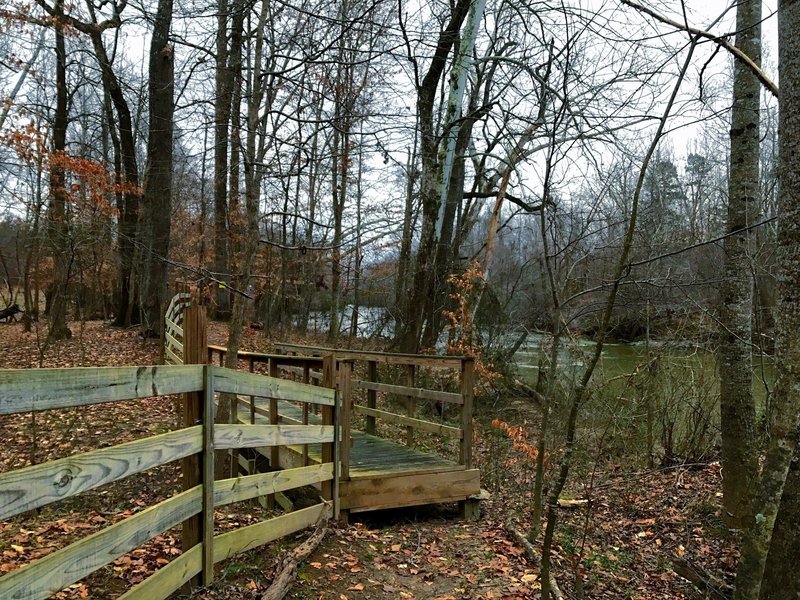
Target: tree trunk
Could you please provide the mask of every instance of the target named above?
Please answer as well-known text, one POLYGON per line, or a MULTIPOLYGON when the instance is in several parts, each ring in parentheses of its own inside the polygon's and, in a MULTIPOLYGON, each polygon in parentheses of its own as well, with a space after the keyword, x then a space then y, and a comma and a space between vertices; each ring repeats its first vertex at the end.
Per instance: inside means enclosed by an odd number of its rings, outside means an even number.
MULTIPOLYGON (((241 260, 234 286, 238 290, 245 293, 248 289, 259 241, 258 214, 263 167, 259 157, 259 117, 266 84, 262 76, 264 33, 270 13, 270 2, 263 2, 256 31, 256 39, 248 90, 246 135, 244 157, 245 214, 246 222, 242 228, 241 260)), ((243 294, 239 293, 234 298, 227 345, 228 351, 224 365, 229 368, 236 368, 238 363, 238 353, 248 300, 243 294)), ((226 423, 231 417, 229 402, 220 400, 216 418, 217 422, 226 423)), ((225 473, 223 460, 218 473, 225 473)))
MULTIPOLYGON (((797 543, 797 505, 781 505, 781 498, 792 458, 797 449, 796 437, 800 404, 800 297, 797 292, 800 286, 800 39, 796 33, 800 23, 800 4, 786 0, 779 2, 779 77, 781 89, 780 97, 779 144, 779 224, 776 253, 778 268, 778 301, 775 361, 777 368, 777 381, 774 394, 769 444, 754 498, 754 506, 749 510, 742 541, 741 556, 736 579, 735 600, 756 600, 759 596, 771 539, 776 552, 770 554, 768 573, 796 571, 796 555, 786 555, 778 546, 787 548, 797 543), (776 538, 772 540, 774 526, 779 505, 790 511, 783 519, 790 518, 795 525, 785 530, 775 530, 776 538)), ((765 591, 769 598, 784 598, 790 590, 771 587, 765 591)), ((777 578, 770 577, 773 586, 777 578)))
POLYGON ((439 35, 434 53, 427 72, 419 84, 417 90, 417 115, 420 134, 420 158, 421 162, 420 185, 420 194, 422 210, 422 223, 419 246, 407 302, 397 323, 396 342, 401 351, 416 352, 419 348, 423 323, 418 311, 426 302, 430 289, 431 280, 429 271, 433 263, 437 247, 436 226, 441 196, 441 185, 437 185, 437 180, 441 181, 437 131, 434 125, 434 105, 440 82, 446 67, 451 48, 459 40, 461 27, 472 4, 471 0, 461 0, 453 7, 450 19, 439 35))
POLYGON ((783 490, 779 511, 776 520, 767 558, 760 596, 762 600, 795 600, 800 597, 800 575, 796 566, 797 558, 800 554, 800 455, 796 446, 783 490))
POLYGON ((402 232, 398 261, 398 269, 395 290, 395 311, 399 316, 408 311, 406 305, 408 296, 407 279, 411 264, 411 250, 413 238, 414 214, 414 194, 417 178, 417 137, 415 132, 414 141, 414 150, 408 152, 406 167, 406 189, 404 213, 402 232))
MULTIPOLYGON (((127 326, 140 319, 133 278, 133 258, 136 245, 137 222, 139 217, 139 202, 140 198, 138 166, 133 124, 130 110, 105 49, 100 33, 90 33, 94 51, 100 67, 104 90, 109 96, 117 114, 119 137, 119 149, 121 156, 121 166, 124 173, 125 190, 122 197, 123 202, 119 209, 119 235, 118 245, 119 269, 118 276, 115 326, 127 326)), ((111 112, 107 110, 106 114, 110 129, 117 127, 111 112)), ((119 165, 114 162, 119 173, 119 165)), ((112 134, 113 141, 116 134, 112 134)))
POLYGON ((149 109, 148 158, 143 196, 142 236, 140 240, 147 248, 144 254, 143 280, 140 286, 142 293, 143 324, 146 335, 155 336, 160 335, 167 291, 167 262, 170 242, 173 152, 173 133, 174 51, 169 42, 169 32, 171 27, 173 0, 159 0, 151 42, 149 62, 149 109))
POLYGON ((222 284, 217 284, 215 315, 217 319, 229 319, 231 314, 230 292, 227 286, 229 279, 227 275, 230 271, 229 260, 228 205, 228 170, 229 126, 231 109, 232 73, 228 66, 228 44, 227 40, 229 9, 230 5, 229 0, 217 0, 216 61, 215 133, 214 138, 214 218, 213 269, 222 284))
POLYGON ((40 252, 40 222, 42 206, 42 174, 41 161, 36 171, 35 198, 26 222, 32 221, 28 234, 28 238, 25 250, 25 259, 23 277, 24 311, 23 320, 25 333, 32 331, 32 320, 38 320, 38 272, 40 252))
MULTIPOLYGON (((65 187, 65 172, 63 162, 63 156, 66 150, 66 131, 68 119, 68 108, 66 72, 66 54, 63 27, 59 24, 55 29, 56 65, 56 103, 53 128, 53 153, 50 166, 50 204, 48 212, 49 238, 53 255, 54 265, 52 292, 49 315, 49 339, 60 340, 70 337, 71 333, 67 326, 67 290, 69 279, 70 261, 70 244, 66 210, 67 204, 67 193, 65 187)), ((63 11, 63 0, 58 0, 56 7, 57 15, 63 11)))
MULTIPOLYGON (((308 218, 306 222, 304 244, 307 249, 314 246, 314 229, 316 214, 317 193, 319 182, 318 172, 319 168, 319 147, 320 127, 315 127, 311 140, 311 149, 309 159, 308 190, 308 206, 307 210, 308 218)), ((304 335, 307 331, 313 299, 315 294, 317 277, 317 253, 304 251, 301 255, 302 265, 302 279, 304 283, 302 287, 302 311, 297 322, 299 333, 304 335)), ((321 122, 323 103, 320 95, 318 93, 314 116, 316 122, 321 122)))
MULTIPOLYGON (((749 261, 752 255, 751 234, 742 232, 724 239, 725 274, 722 286, 720 362, 720 398, 724 517, 729 526, 740 527, 746 517, 752 486, 757 479, 758 459, 755 406, 752 390, 752 320, 753 286, 749 261)), ((759 201, 759 133, 760 83, 751 70, 737 60, 734 67, 733 102, 730 134, 731 152, 728 190, 727 233, 740 232, 757 220, 759 201)), ((760 64, 761 46, 761 0, 745 0, 737 4, 736 46, 751 58, 756 64, 760 64)))
MULTIPOLYGON (((354 338, 358 336, 359 330, 359 317, 361 298, 361 292, 360 288, 361 284, 362 248, 362 199, 363 193, 362 186, 363 164, 363 143, 359 144, 358 161, 358 169, 356 183, 356 241, 354 258, 353 262, 354 266, 353 273, 353 303, 351 315, 350 336, 354 338)), ((361 138, 363 142, 363 131, 361 138)))

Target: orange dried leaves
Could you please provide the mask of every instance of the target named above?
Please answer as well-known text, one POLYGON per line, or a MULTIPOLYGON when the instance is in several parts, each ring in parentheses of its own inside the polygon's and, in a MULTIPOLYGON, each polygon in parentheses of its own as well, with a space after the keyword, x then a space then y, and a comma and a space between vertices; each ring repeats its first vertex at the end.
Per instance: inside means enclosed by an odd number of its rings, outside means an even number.
POLYGON ((528 441, 528 435, 524 428, 520 426, 513 426, 497 418, 491 422, 492 427, 504 432, 508 438, 512 440, 514 449, 523 454, 532 461, 535 461, 538 456, 538 449, 528 441))

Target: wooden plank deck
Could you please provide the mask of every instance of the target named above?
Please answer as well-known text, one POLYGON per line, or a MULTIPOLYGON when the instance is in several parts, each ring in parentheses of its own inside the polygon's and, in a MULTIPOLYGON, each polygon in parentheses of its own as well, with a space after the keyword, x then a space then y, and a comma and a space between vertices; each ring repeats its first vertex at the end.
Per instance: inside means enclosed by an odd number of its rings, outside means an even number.
MULTIPOLYGON (((340 483, 341 508, 355 512, 442 502, 459 501, 480 493, 479 470, 467 469, 456 462, 354 429, 351 436, 349 479, 340 483)), ((279 468, 301 467, 304 461, 303 446, 281 448, 279 455, 279 468)), ((278 401, 279 423, 302 423, 303 415, 301 407, 292 402, 278 401)), ((268 399, 256 398, 255 423, 270 423, 268 399)), ((238 406, 238 420, 243 423, 250 423, 251 415, 248 398, 246 403, 240 402, 238 406)), ((321 458, 320 444, 309 444, 308 449, 308 464, 318 464, 321 458)), ((308 423, 315 424, 319 422, 318 415, 308 414, 308 423)), ((259 452, 269 458, 269 451, 265 449, 259 452)))

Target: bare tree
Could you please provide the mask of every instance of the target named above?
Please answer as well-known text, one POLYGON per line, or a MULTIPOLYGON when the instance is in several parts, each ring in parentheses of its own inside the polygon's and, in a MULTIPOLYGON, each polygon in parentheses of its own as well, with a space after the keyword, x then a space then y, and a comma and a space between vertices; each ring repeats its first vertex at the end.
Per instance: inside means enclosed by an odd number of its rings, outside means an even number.
POLYGON ((66 150, 66 140, 68 117, 67 58, 63 27, 58 20, 63 18, 64 11, 63 0, 57 0, 52 12, 57 20, 55 30, 56 70, 56 103, 53 122, 53 152, 50 163, 50 200, 48 208, 48 233, 54 261, 54 271, 51 302, 49 314, 49 338, 58 340, 70 337, 71 333, 67 326, 67 288, 70 278, 71 258, 67 214, 67 197, 64 158, 66 150))
POLYGON ((173 8, 172 0, 159 0, 152 36, 149 60, 149 128, 143 196, 143 210, 138 237, 143 248, 142 282, 140 286, 143 323, 147 335, 160 335, 167 290, 167 258, 169 253, 172 210, 172 201, 174 82, 174 49, 169 40, 173 8))
POLYGON ((777 382, 772 400, 768 447, 744 525, 740 562, 737 570, 735 600, 755 600, 759 598, 795 598, 800 587, 794 566, 796 555, 791 551, 798 546, 800 531, 796 517, 797 506, 790 504, 797 493, 796 471, 787 482, 793 458, 796 454, 798 418, 800 411, 800 349, 800 299, 797 294, 800 283, 800 136, 800 95, 798 91, 799 78, 800 44, 795 32, 800 23, 800 6, 782 0, 779 4, 779 76, 780 80, 779 165, 780 188, 779 195, 779 223, 777 243, 778 269, 778 300, 775 360, 777 367, 777 382), (767 584, 762 587, 767 559, 769 563, 767 584), (776 516, 780 519, 782 528, 776 528, 776 516), (780 501, 787 483, 785 502, 780 501), (787 514, 778 517, 779 508, 787 514))
MULTIPOLYGON (((748 499, 753 490, 758 467, 755 402, 752 391, 752 343, 753 281, 751 275, 752 235, 747 228, 757 221, 759 209, 759 133, 761 85, 756 76, 747 66, 738 61, 734 64, 733 101, 730 135, 730 172, 728 190, 727 233, 732 234, 725 238, 725 273, 722 289, 720 320, 721 327, 720 362, 720 393, 723 487, 726 521, 735 526, 741 525, 747 518, 748 499)), ((760 66, 761 52, 761 3, 756 0, 737 3, 736 46, 756 64, 760 66)))

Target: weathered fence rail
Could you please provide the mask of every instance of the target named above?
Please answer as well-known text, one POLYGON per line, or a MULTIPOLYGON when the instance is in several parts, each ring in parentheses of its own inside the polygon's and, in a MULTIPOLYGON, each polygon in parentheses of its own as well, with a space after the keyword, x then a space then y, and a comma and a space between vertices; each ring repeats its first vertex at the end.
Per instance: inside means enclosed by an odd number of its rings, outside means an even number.
POLYGON ((160 360, 165 363, 179 365, 184 363, 184 341, 183 322, 186 309, 192 305, 193 299, 192 295, 187 292, 180 292, 172 298, 165 313, 164 332, 164 342, 162 346, 163 355, 160 360))
POLYGON ((333 512, 332 493, 314 506, 214 536, 214 507, 314 484, 322 484, 336 479, 332 450, 327 453, 331 460, 298 468, 214 481, 214 450, 275 447, 314 443, 330 448, 337 442, 333 420, 316 425, 268 424, 213 424, 215 392, 250 394, 327 407, 330 415, 336 403, 336 391, 207 365, 12 370, 0 370, 0 415, 137 399, 174 394, 197 394, 201 402, 198 423, 183 429, 0 474, 0 520, 8 518, 146 470, 192 456, 203 457, 193 464, 202 464, 202 473, 192 474, 199 484, 53 553, 0 577, 0 599, 43 599, 76 582, 165 531, 193 519, 199 519, 201 541, 123 595, 123 599, 163 599, 200 573, 204 585, 212 581, 214 563, 312 525, 333 512))

